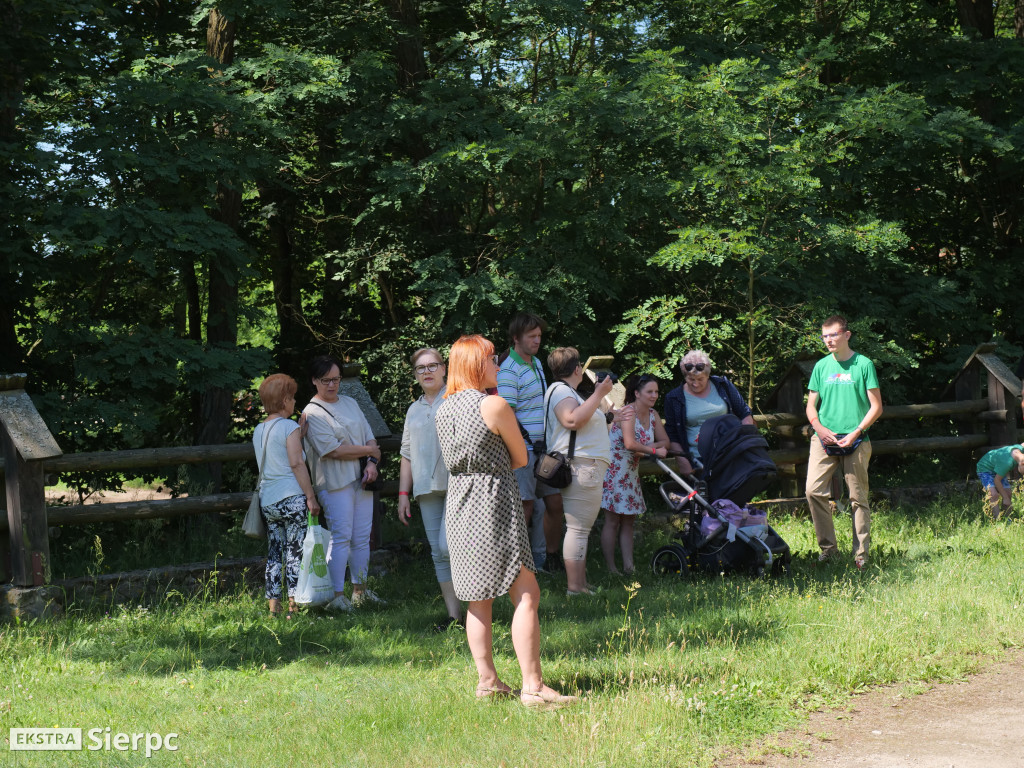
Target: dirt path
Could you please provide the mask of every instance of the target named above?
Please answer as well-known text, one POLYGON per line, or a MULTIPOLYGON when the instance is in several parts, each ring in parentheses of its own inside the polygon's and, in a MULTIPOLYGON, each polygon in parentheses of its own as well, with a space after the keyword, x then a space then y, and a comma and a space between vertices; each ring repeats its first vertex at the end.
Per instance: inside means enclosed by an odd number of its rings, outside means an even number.
POLYGON ((906 686, 882 687, 852 699, 846 709, 815 712, 804 726, 768 739, 716 763, 716 768, 805 768, 823 766, 831 768, 1024 768, 1024 649, 1018 649, 964 682, 936 685, 920 695, 908 695, 906 686))

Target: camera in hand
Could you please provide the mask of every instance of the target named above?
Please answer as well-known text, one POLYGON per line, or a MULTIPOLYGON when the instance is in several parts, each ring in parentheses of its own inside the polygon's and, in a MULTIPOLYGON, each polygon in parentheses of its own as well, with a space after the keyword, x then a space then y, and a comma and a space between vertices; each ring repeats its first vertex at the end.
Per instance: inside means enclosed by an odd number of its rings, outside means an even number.
POLYGON ((618 382, 618 377, 613 373, 609 371, 600 371, 596 373, 596 382, 602 382, 606 378, 610 377, 613 384, 618 382))

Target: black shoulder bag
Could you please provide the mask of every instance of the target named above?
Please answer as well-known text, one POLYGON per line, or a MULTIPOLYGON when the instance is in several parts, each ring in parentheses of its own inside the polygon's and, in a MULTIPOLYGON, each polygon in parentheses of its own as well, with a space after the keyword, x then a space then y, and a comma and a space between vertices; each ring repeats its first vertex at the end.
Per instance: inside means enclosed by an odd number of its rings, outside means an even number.
MULTIPOLYGON (((573 458, 577 434, 575 430, 571 430, 567 457, 555 450, 549 451, 538 457, 535 466, 534 473, 536 477, 550 487, 558 489, 567 487, 571 484, 572 478, 570 462, 573 458)), ((558 383, 551 385, 548 391, 545 404, 544 431, 546 438, 546 421, 550 404, 550 391, 558 383)))

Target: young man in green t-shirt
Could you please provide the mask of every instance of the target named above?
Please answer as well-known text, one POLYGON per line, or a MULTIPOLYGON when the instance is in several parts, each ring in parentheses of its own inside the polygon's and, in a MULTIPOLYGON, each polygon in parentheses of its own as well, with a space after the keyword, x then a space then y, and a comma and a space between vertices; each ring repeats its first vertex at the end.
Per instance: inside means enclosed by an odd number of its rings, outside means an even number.
POLYGON ((1008 512, 1012 511, 1011 486, 1006 477, 1015 468, 1024 476, 1024 444, 1015 444, 988 451, 977 464, 977 475, 988 495, 989 512, 995 520, 1000 518, 1003 505, 1008 512))
POLYGON ((833 474, 841 467, 849 491, 853 521, 853 554, 857 568, 863 568, 867 561, 870 539, 870 517, 868 471, 872 448, 866 431, 881 415, 883 408, 876 371, 872 361, 851 349, 849 342, 851 334, 844 317, 834 314, 822 324, 822 339, 830 353, 815 365, 810 379, 806 415, 816 435, 811 438, 806 489, 806 494, 820 549, 819 561, 824 562, 838 554, 833 518, 829 503, 829 490, 833 474), (829 452, 851 451, 846 455, 830 455, 829 452))

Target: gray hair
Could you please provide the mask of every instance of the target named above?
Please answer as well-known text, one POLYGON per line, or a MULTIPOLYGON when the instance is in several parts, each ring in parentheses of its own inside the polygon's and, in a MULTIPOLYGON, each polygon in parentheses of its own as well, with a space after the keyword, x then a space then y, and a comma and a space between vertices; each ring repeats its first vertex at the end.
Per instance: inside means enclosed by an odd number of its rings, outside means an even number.
POLYGON ((685 363, 704 363, 709 369, 713 368, 712 362, 708 355, 702 350, 690 350, 682 357, 679 364, 681 369, 685 363))

